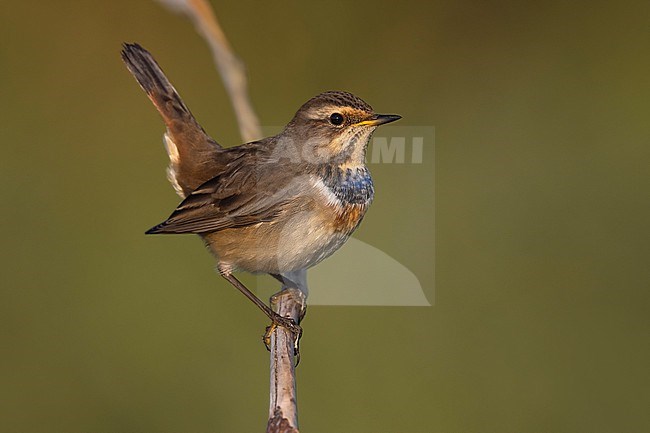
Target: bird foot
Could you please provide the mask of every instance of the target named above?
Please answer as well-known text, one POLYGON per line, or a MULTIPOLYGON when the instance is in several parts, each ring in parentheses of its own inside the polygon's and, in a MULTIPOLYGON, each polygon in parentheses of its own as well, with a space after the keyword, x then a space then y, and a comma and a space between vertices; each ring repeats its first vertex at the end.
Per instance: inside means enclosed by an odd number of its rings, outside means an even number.
POLYGON ((302 328, 291 318, 281 316, 276 313, 272 319, 272 323, 267 327, 263 337, 263 341, 268 351, 270 351, 271 337, 272 334, 278 326, 285 328, 292 333, 293 337, 294 356, 296 356, 299 362, 299 342, 302 335, 302 328))

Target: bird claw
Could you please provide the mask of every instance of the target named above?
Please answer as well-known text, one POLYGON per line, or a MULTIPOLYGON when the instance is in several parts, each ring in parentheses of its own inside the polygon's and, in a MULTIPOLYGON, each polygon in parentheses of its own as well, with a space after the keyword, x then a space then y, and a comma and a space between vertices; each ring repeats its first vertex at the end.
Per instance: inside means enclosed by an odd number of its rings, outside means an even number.
POLYGON ((294 355, 297 359, 296 365, 298 364, 300 359, 299 346, 299 342, 302 335, 302 329, 293 319, 281 316, 277 314, 272 318, 272 322, 266 329, 263 339, 266 349, 270 351, 271 337, 272 333, 276 330, 277 327, 282 327, 290 331, 293 336, 293 341, 294 355))

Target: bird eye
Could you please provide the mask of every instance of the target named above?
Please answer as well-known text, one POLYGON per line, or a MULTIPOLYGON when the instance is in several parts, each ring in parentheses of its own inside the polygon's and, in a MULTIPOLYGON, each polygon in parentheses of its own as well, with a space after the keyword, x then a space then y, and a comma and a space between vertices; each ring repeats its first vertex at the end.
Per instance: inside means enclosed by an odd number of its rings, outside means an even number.
POLYGON ((344 118, 342 114, 338 113, 333 113, 329 118, 330 123, 337 126, 341 125, 344 121, 344 118))

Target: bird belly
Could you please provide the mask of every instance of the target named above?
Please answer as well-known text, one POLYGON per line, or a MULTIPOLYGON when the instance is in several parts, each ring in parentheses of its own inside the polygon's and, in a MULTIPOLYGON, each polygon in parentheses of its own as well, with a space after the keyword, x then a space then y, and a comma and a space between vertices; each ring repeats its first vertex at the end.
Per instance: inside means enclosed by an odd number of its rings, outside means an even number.
POLYGON ((240 228, 231 228, 204 235, 205 242, 218 259, 220 267, 257 273, 284 273, 312 267, 338 250, 347 240, 362 219, 365 209, 355 206, 345 210, 324 204, 303 207, 301 211, 282 216, 273 221, 263 222, 240 228))

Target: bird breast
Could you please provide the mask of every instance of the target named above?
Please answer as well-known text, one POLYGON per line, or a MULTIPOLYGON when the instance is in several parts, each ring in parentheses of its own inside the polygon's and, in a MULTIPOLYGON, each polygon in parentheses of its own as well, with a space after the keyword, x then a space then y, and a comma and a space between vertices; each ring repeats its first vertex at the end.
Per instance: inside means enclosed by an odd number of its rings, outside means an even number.
POLYGON ((283 273, 312 267, 338 250, 346 241, 362 220, 372 198, 372 184, 367 182, 356 182, 360 186, 358 194, 350 191, 355 182, 335 188, 330 187, 327 180, 312 174, 303 179, 297 199, 280 214, 271 220, 242 228, 227 229, 204 235, 206 242, 224 267, 252 272, 283 273))

